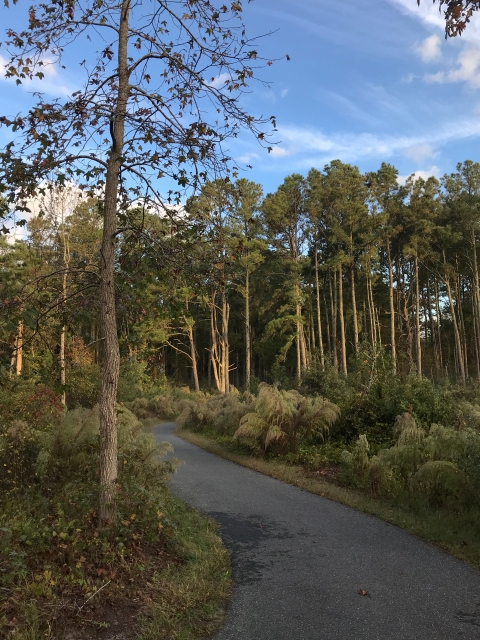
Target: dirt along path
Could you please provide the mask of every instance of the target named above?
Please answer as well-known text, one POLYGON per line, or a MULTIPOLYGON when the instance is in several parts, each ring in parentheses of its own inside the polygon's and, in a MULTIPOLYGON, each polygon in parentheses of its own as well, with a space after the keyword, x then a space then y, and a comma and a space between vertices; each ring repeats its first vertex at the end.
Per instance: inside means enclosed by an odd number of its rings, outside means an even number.
POLYGON ((229 613, 217 640, 480 640, 480 573, 396 527, 372 517, 220 458, 174 436, 175 423, 165 423, 155 428, 157 440, 168 440, 174 446, 174 456, 184 461, 172 479, 172 490, 186 502, 220 523, 222 536, 232 555, 234 590, 229 613))

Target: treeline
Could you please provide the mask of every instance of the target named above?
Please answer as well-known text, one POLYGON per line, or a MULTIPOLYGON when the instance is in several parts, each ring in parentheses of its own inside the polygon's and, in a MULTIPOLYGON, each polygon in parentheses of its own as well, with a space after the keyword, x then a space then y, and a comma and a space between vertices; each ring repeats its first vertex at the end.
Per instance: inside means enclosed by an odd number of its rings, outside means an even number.
MULTIPOLYGON (((250 387, 260 381, 296 384, 312 366, 347 373, 361 346, 390 359, 392 372, 465 382, 480 375, 480 301, 477 247, 480 218, 480 164, 469 161, 458 164, 456 172, 441 179, 410 178, 400 185, 396 168, 383 162, 378 171, 362 174, 357 167, 334 160, 321 171, 313 169, 306 175, 290 174, 274 193, 264 195, 261 185, 245 179, 211 181, 179 211, 171 210, 161 217, 138 205, 122 217, 116 263, 118 317, 124 376, 139 380, 144 373, 158 381, 164 376, 193 387, 212 386, 228 394, 230 385, 250 387)), ((81 199, 71 186, 67 199, 65 190, 53 189, 42 202, 43 215, 30 221, 28 240, 1 245, 2 355, 4 370, 28 371, 40 376, 56 377, 62 392, 73 393, 72 377, 78 393, 95 395, 95 371, 100 359, 98 278, 102 214, 101 201, 81 199), (80 392, 78 380, 88 368, 90 383, 80 392)))

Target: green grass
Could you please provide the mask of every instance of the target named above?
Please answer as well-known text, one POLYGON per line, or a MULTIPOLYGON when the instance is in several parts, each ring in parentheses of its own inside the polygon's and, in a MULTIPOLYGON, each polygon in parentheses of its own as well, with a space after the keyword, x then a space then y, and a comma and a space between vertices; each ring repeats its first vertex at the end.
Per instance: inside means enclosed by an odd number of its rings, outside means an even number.
POLYGON ((414 511, 410 508, 342 486, 316 475, 299 465, 285 464, 278 460, 254 457, 229 439, 220 437, 211 438, 211 434, 200 433, 177 429, 177 435, 189 442, 241 465, 304 489, 319 496, 330 499, 374 516, 398 526, 475 567, 480 568, 480 514, 476 511, 462 513, 419 508, 414 511))

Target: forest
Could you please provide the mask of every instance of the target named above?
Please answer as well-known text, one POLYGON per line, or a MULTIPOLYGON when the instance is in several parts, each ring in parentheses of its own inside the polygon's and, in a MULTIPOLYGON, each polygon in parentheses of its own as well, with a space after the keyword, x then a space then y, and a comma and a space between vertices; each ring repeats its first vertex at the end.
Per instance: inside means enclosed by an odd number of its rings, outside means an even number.
MULTIPOLYGON (((250 389, 262 381, 297 387, 310 371, 334 371, 347 376, 360 352, 368 351, 374 359, 388 358, 392 373, 404 378, 412 373, 439 382, 448 380, 463 385, 474 383, 480 376, 480 303, 477 248, 480 213, 480 164, 469 161, 459 164, 456 172, 439 180, 410 178, 400 186, 395 168, 384 163, 377 172, 362 175, 357 167, 336 160, 319 170, 287 176, 275 193, 263 194, 262 186, 244 178, 231 182, 223 179, 205 184, 199 197, 189 199, 184 207, 159 216, 140 206, 127 211, 116 256, 117 314, 124 372, 135 371, 158 383, 164 380, 198 389, 208 387, 228 394, 230 387, 250 389)), ((61 190, 52 189, 41 201, 42 214, 29 221, 27 239, 10 244, 3 240, 1 277, 3 314, 2 365, 5 372, 35 376, 58 389, 69 406, 95 398, 99 349, 99 324, 95 286, 101 235, 101 204, 94 198, 82 198, 74 186, 61 190)))

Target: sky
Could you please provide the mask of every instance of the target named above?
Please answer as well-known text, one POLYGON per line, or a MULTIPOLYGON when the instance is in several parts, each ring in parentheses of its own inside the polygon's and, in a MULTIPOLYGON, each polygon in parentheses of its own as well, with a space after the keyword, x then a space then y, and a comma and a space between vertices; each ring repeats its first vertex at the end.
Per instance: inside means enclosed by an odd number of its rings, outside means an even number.
MULTIPOLYGON (((259 73, 270 86, 254 83, 244 101, 252 115, 277 116, 277 144, 269 155, 251 136, 243 135, 231 146, 231 154, 240 162, 254 167, 242 175, 264 185, 265 192, 274 191, 287 175, 294 173, 306 174, 311 167, 321 169, 333 159, 358 165, 362 172, 378 169, 382 161, 396 165, 402 181, 412 173, 423 176, 441 176, 454 171, 457 163, 469 159, 479 162, 480 124, 480 21, 475 18, 462 36, 445 42, 443 16, 431 0, 422 0, 420 8, 414 0, 261 0, 245 3, 244 16, 249 36, 271 33, 257 44, 260 53, 276 62, 259 73)), ((17 86, 0 75, 0 115, 10 115, 27 107, 34 85, 17 86)), ((66 71, 49 67, 42 87, 48 94, 64 96, 76 88, 81 70, 67 65, 66 71)), ((17 21, 19 12, 25 13, 26 5, 21 2, 11 9, 0 9, 0 25, 9 26, 17 21)), ((5 134, 0 128, 0 146, 6 143, 5 134)))

